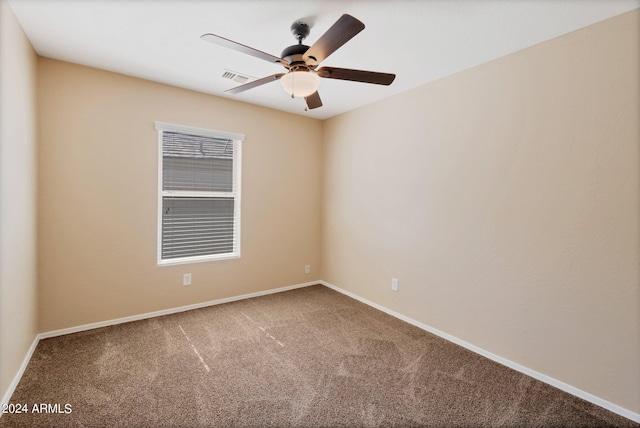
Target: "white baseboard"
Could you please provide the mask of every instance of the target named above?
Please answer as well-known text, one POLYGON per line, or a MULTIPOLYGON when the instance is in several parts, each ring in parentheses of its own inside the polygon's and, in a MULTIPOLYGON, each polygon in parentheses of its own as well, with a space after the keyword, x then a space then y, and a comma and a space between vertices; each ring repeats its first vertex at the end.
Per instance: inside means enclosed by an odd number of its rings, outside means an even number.
POLYGON ((319 280, 305 283, 257 292, 210 301, 162 310, 136 315, 93 323, 38 334, 39 338, 43 339, 84 331, 114 325, 151 318, 182 312, 246 299, 282 292, 314 285, 321 283, 319 280))
MULTIPOLYGON (((23 374, 36 348, 39 341, 39 335, 36 335, 19 369, 9 387, 0 401, 0 405, 8 403, 22 377, 23 374)), ((2 412, 0 409, 0 417, 2 416, 2 412)))
POLYGON ((494 361, 541 381, 617 414, 622 416, 635 422, 640 422, 640 414, 631 411, 608 401, 553 378, 499 356, 472 344, 403 315, 336 286, 325 281, 318 281, 323 285, 334 290, 350 297, 401 320, 434 334, 446 340, 461 346, 489 359, 494 361))

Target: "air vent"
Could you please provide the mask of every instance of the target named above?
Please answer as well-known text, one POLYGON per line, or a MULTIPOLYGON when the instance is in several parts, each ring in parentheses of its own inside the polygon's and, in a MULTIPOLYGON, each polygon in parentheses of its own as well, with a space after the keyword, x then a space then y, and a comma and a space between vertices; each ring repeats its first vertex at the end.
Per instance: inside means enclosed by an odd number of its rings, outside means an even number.
POLYGON ((248 82, 250 80, 255 79, 250 76, 242 74, 229 70, 225 69, 221 77, 226 78, 224 79, 229 79, 241 84, 248 82))

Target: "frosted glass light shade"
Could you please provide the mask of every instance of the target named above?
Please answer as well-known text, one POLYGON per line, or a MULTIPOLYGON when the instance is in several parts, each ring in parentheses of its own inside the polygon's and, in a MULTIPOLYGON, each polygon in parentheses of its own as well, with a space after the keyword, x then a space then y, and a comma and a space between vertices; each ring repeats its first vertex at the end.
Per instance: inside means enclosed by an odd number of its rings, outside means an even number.
POLYGON ((297 97, 306 97, 316 92, 320 82, 320 77, 313 71, 291 71, 281 77, 280 81, 285 91, 290 95, 297 97))

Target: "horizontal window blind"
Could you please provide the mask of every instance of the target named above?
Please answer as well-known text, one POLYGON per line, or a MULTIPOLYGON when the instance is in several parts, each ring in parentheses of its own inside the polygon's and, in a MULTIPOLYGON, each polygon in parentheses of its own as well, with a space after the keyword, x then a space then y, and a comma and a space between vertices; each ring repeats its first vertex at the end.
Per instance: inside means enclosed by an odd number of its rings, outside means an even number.
POLYGON ((162 259, 173 259, 183 257, 230 253, 234 250, 234 198, 183 198, 163 197, 162 231, 162 259))
POLYGON ((162 136, 163 146, 163 191, 179 190, 232 192, 233 180, 233 140, 164 131, 162 136))
POLYGON ((201 135, 196 132, 185 132, 159 128, 161 135, 161 208, 159 229, 160 237, 159 261, 177 261, 210 256, 231 255, 238 254, 239 246, 239 194, 236 181, 236 169, 239 162, 237 150, 239 142, 225 136, 217 137, 208 131, 201 135))

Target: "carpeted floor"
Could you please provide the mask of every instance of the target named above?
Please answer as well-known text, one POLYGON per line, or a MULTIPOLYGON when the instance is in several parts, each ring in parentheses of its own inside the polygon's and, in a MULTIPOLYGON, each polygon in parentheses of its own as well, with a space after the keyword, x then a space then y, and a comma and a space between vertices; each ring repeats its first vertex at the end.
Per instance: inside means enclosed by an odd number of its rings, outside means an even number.
POLYGON ((38 346, 12 398, 11 405, 27 404, 28 413, 2 415, 0 427, 91 427, 96 426, 149 427, 356 427, 360 426, 405 427, 501 426, 506 427, 639 427, 635 423, 473 353, 320 285, 262 297, 43 340, 38 346))

